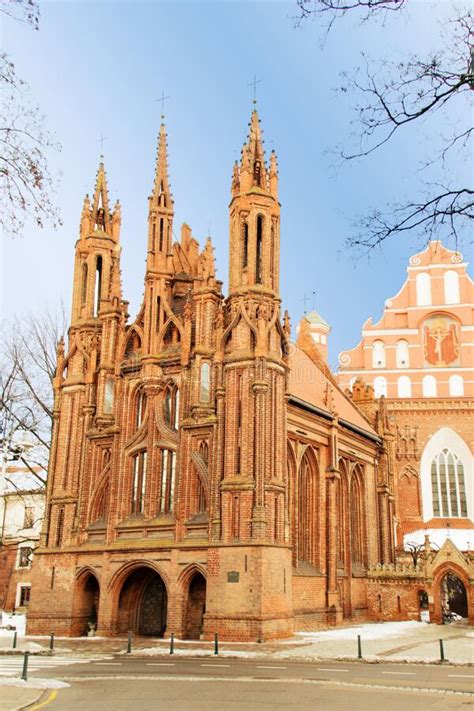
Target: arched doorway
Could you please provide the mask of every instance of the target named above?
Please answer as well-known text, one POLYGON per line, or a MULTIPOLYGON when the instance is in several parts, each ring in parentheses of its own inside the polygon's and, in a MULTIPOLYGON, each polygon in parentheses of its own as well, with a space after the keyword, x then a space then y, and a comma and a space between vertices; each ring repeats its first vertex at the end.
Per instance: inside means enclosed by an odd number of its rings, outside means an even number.
POLYGON ((75 619, 74 626, 74 633, 80 635, 95 634, 97 627, 98 614, 99 610, 100 588, 97 578, 92 573, 88 572, 79 577, 77 584, 74 615, 75 619))
POLYGON ((167 592, 165 584, 162 578, 157 572, 150 568, 143 566, 132 571, 124 581, 119 594, 116 632, 123 633, 132 630, 139 634, 161 637, 165 634, 167 618, 167 592))
POLYGON ((454 573, 450 571, 443 577, 441 584, 441 602, 443 618, 447 621, 452 620, 453 616, 457 615, 463 618, 468 618, 468 612, 467 595, 465 586, 461 579, 454 573))
POLYGON ((188 639, 199 639, 202 632, 206 600, 206 581, 204 577, 201 573, 197 572, 190 581, 187 604, 185 637, 188 639))

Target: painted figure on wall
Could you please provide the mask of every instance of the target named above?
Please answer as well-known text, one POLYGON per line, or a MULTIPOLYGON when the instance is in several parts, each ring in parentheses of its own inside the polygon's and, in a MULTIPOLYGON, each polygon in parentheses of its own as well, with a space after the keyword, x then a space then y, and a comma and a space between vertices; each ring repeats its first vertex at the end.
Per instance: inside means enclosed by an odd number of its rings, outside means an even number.
POLYGON ((459 342, 456 322, 452 318, 442 315, 435 315, 426 320, 424 327, 424 349, 425 363, 437 367, 444 367, 448 365, 457 365, 459 354, 459 342))

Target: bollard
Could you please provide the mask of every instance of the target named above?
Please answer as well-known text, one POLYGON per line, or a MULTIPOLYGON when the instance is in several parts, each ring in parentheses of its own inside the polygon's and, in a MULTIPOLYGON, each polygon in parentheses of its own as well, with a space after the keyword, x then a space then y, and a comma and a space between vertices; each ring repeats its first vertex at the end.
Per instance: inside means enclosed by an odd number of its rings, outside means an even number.
POLYGON ((25 650, 24 654, 23 667, 21 678, 22 680, 27 681, 28 671, 28 662, 29 652, 25 650))
POLYGON ((51 652, 54 651, 54 633, 51 633, 50 637, 50 641, 49 648, 51 652))
POLYGON ((127 653, 131 653, 132 649, 132 632, 130 631, 129 630, 128 634, 127 653))
POLYGON ((15 649, 16 649, 17 645, 17 631, 15 631, 13 637, 13 644, 12 648, 15 649))
POLYGON ((174 633, 172 633, 170 639, 170 649, 169 653, 170 655, 174 654, 174 633))
POLYGON ((358 644, 358 659, 362 659, 362 651, 361 640, 361 636, 359 635, 357 636, 358 644))
POLYGON ((443 662, 445 661, 444 648, 443 640, 441 639, 439 639, 440 651, 440 661, 443 662))
POLYGON ((218 633, 215 633, 214 636, 214 655, 218 655, 218 633))

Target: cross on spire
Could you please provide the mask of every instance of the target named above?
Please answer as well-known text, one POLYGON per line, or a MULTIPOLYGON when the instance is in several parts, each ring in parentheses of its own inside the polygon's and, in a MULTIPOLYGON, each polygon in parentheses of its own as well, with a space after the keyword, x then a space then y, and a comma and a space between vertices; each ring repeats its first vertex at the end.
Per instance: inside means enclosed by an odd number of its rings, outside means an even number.
POLYGON ((100 138, 97 142, 101 144, 101 149, 100 158, 103 159, 104 157, 104 141, 108 138, 104 136, 102 131, 100 138))
POLYGON ((306 314, 307 310, 307 302, 308 302, 310 297, 307 296, 305 292, 304 297, 299 301, 302 301, 304 305, 304 314, 306 314))
POLYGON ((254 80, 247 85, 248 87, 252 86, 253 88, 253 103, 255 104, 257 103, 256 94, 256 85, 262 81, 261 79, 257 79, 255 74, 254 73, 253 79, 254 80))
POLYGON ((164 105, 165 101, 171 98, 170 96, 165 96, 163 90, 162 93, 161 98, 156 99, 155 101, 160 102, 161 102, 161 118, 163 121, 165 117, 164 112, 164 105))

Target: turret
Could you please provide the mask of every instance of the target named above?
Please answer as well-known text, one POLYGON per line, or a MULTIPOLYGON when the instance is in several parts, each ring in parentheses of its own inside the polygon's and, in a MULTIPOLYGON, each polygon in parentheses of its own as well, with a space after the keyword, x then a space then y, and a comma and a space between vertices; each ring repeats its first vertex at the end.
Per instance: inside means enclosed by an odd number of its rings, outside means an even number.
MULTIPOLYGON (((314 310, 305 315, 302 320, 305 322, 306 332, 310 334, 313 341, 319 354, 326 363, 328 359, 328 339, 331 329, 328 323, 321 317, 319 313, 314 310)), ((301 327, 301 323, 297 328, 297 333, 299 334, 301 327)))
POLYGON ((149 200, 148 235, 148 250, 147 267, 148 271, 162 270, 166 268, 166 257, 171 253, 172 237, 172 227, 174 212, 174 202, 170 190, 168 171, 167 138, 165 126, 161 123, 159 132, 155 176, 153 190, 149 200))

